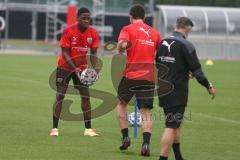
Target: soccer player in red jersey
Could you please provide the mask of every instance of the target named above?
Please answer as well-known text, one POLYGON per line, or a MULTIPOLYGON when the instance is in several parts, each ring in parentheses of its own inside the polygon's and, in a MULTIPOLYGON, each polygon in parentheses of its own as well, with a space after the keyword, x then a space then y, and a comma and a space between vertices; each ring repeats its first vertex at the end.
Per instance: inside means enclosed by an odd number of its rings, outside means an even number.
POLYGON ((97 50, 99 43, 98 35, 97 31, 93 28, 89 26, 90 20, 90 11, 86 8, 79 8, 77 15, 77 23, 67 27, 64 30, 60 42, 61 50, 61 54, 59 55, 58 64, 56 75, 56 83, 57 89, 56 98, 54 103, 53 116, 53 127, 50 134, 52 136, 58 136, 58 125, 61 112, 62 108, 62 102, 65 96, 66 91, 68 87, 69 82, 72 78, 74 84, 74 88, 78 89, 79 93, 81 97, 81 105, 84 117, 85 129, 84 135, 92 136, 96 136, 98 135, 95 130, 91 128, 91 111, 90 113, 91 107, 90 102, 89 91, 88 86, 81 83, 80 78, 81 72, 88 67, 86 56, 90 47, 90 60, 93 67, 98 73, 99 71, 97 68, 97 50))
POLYGON ((144 7, 138 4, 133 6, 130 10, 130 20, 131 24, 123 27, 120 33, 118 43, 118 47, 119 53, 127 52, 127 63, 124 71, 123 76, 118 88, 118 94, 119 102, 117 106, 117 115, 122 134, 122 143, 119 150, 126 150, 130 145, 130 139, 128 133, 127 109, 127 105, 130 100, 135 95, 142 119, 142 125, 143 142, 141 150, 141 156, 150 156, 150 150, 149 146, 152 129, 151 109, 153 108, 153 101, 155 84, 154 71, 154 62, 157 46, 160 42, 160 34, 155 30, 151 27, 144 23, 145 16, 145 12, 144 7))

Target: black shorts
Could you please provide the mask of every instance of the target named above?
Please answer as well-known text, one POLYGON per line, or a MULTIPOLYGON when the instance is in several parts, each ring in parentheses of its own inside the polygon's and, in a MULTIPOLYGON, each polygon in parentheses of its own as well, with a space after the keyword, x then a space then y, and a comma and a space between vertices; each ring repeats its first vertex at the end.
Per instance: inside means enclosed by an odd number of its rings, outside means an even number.
POLYGON ((143 80, 134 80, 123 77, 118 87, 118 96, 119 100, 125 102, 125 103, 129 103, 129 102, 135 94, 137 100, 138 108, 145 108, 152 109, 153 107, 153 101, 155 85, 154 83, 149 81, 143 80))
POLYGON ((165 108, 163 109, 165 114, 165 124, 166 128, 170 128, 175 129, 179 128, 182 122, 184 117, 185 107, 184 105, 180 105, 178 106, 177 106, 169 108, 165 108))
POLYGON ((72 79, 73 81, 74 87, 75 89, 79 89, 88 87, 89 86, 82 84, 84 83, 81 83, 79 79, 75 73, 76 72, 72 72, 64 70, 60 68, 57 68, 56 77, 56 86, 68 86, 70 80, 72 79))

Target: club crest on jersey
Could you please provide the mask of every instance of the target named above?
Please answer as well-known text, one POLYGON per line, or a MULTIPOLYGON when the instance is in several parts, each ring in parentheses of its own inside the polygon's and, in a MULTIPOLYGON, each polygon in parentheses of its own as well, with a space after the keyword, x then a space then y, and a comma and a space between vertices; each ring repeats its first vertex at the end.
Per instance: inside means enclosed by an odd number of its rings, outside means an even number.
POLYGON ((92 37, 88 37, 87 40, 88 44, 92 44, 92 37))
POLYGON ((77 43, 77 37, 72 37, 72 45, 78 44, 77 43))

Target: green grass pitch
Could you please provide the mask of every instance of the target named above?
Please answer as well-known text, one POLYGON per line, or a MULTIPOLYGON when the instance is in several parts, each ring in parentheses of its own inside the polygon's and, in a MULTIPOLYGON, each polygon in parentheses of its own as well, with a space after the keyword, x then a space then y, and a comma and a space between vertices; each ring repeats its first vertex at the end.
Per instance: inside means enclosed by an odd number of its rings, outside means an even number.
MULTIPOLYGON (((83 137, 83 122, 74 122, 60 121, 60 137, 50 137, 49 132, 52 125, 51 111, 55 93, 49 86, 48 79, 50 74, 55 68, 57 61, 57 56, 30 56, 0 55, 0 159, 3 160, 108 160, 140 160, 144 159, 153 160, 157 160, 159 156, 159 142, 164 126, 164 121, 159 117, 163 112, 157 107, 158 101, 155 97, 155 108, 153 111, 156 116, 151 142, 151 158, 144 158, 140 156, 140 148, 142 141, 140 130, 138 138, 133 138, 133 132, 131 128, 130 133, 132 139, 132 145, 129 150, 123 153, 119 151, 120 137, 120 133, 115 114, 115 110, 103 116, 93 120, 93 127, 96 128, 100 135, 99 137, 83 137)), ((217 89, 217 95, 215 100, 212 100, 204 88, 197 84, 196 80, 191 80, 190 89, 189 104, 186 113, 186 117, 182 132, 182 150, 184 157, 188 160, 238 160, 240 156, 240 61, 216 61, 214 66, 203 66, 204 70, 217 89)), ((110 73, 111 57, 103 57, 104 66, 102 72, 101 78, 93 88, 104 91, 111 92, 116 95, 111 84, 110 73)), ((68 95, 66 98, 74 100, 71 110, 77 113, 81 112, 80 105, 80 100, 78 96, 68 95)), ((95 107, 100 102, 92 98, 92 106, 95 107)), ((168 159, 174 160, 173 153, 168 159)))

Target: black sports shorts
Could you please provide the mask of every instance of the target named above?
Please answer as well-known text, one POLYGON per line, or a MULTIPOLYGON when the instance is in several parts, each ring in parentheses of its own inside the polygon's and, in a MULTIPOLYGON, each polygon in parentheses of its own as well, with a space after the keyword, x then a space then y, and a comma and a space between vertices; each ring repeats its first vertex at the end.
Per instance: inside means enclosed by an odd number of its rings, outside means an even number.
POLYGON ((64 70, 60 68, 57 68, 56 77, 56 86, 68 86, 70 80, 72 79, 73 81, 74 87, 75 89, 79 89, 88 87, 88 86, 82 83, 81 83, 79 79, 75 73, 76 72, 71 72, 64 70))
POLYGON ((170 108, 165 108, 163 109, 165 114, 165 127, 168 128, 176 129, 179 128, 182 122, 184 117, 185 107, 184 105, 177 105, 179 106, 175 106, 170 108))
POLYGON ((125 103, 129 103, 129 102, 135 94, 137 100, 138 108, 145 108, 152 109, 153 107, 153 102, 155 85, 154 82, 152 82, 144 80, 134 80, 123 77, 118 87, 118 96, 119 100, 125 102, 125 103))

